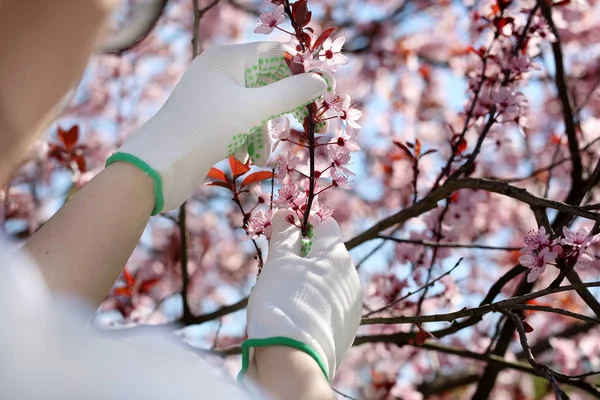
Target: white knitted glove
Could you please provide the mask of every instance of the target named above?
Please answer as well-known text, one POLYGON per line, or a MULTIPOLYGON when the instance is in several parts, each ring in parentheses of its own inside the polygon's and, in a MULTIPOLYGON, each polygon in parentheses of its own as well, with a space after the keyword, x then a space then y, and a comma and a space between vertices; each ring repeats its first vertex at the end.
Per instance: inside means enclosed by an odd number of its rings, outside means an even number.
POLYGON ((316 74, 303 74, 292 76, 284 58, 284 51, 294 54, 294 50, 276 42, 260 42, 239 45, 217 46, 208 49, 195 59, 164 105, 154 117, 128 138, 118 152, 108 159, 107 166, 116 161, 129 162, 145 172, 154 179, 155 206, 153 216, 163 210, 173 210, 183 203, 208 172, 211 166, 228 155, 247 151, 254 163, 262 166, 266 164, 271 150, 270 140, 266 131, 266 122, 276 116, 294 111, 294 115, 302 115, 297 109, 321 96, 327 89, 326 81, 316 74))
POLYGON ((340 230, 335 220, 330 219, 315 228, 311 249, 306 257, 301 257, 301 230, 284 219, 291 213, 283 209, 273 217, 273 228, 268 257, 249 299, 247 310, 248 324, 247 328, 248 340, 242 344, 243 364, 239 379, 245 374, 253 355, 253 347, 280 345, 297 348, 312 356, 328 378, 331 381, 343 357, 352 344, 360 322, 363 294, 360 280, 342 240, 340 230))

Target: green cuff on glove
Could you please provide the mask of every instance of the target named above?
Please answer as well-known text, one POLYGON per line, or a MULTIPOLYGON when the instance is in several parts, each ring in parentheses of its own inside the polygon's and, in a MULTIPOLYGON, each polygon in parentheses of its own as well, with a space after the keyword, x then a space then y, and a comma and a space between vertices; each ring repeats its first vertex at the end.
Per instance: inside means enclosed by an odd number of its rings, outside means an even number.
POLYGON ((116 162, 125 162, 135 166, 154 180, 154 189, 155 205, 151 215, 156 215, 162 211, 164 205, 164 201, 162 187, 162 181, 160 175, 144 161, 130 154, 124 153, 116 153, 107 159, 105 166, 106 167, 116 162))
POLYGON ((237 377, 238 382, 241 384, 244 377, 249 367, 250 359, 250 348, 255 347, 278 346, 283 346, 295 348, 304 352, 312 357, 317 363, 327 379, 329 379, 325 365, 316 351, 304 343, 296 340, 285 337, 271 337, 273 338, 255 339, 249 339, 243 342, 241 347, 242 349, 242 368, 237 377))

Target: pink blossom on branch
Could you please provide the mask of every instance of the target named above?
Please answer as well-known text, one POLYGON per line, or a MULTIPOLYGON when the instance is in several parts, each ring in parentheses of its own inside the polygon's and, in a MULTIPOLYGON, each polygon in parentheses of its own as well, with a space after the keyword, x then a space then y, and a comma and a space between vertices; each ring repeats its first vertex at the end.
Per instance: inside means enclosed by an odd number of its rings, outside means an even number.
POLYGON ((558 251, 550 251, 550 247, 545 247, 536 254, 524 254, 519 257, 519 262, 525 267, 529 268, 530 270, 527 277, 527 282, 533 282, 539 278, 540 274, 544 272, 547 264, 555 261, 558 255, 558 251))
POLYGON ((600 240, 600 235, 589 236, 589 230, 583 227, 581 227, 576 230, 572 230, 567 227, 563 227, 563 233, 564 237, 561 241, 561 244, 578 248, 586 247, 600 240))
POLYGON ((282 23, 285 19, 284 12, 284 5, 279 5, 275 10, 271 11, 266 11, 260 15, 259 24, 254 30, 254 33, 261 34, 268 34, 272 33, 276 26, 282 23))
POLYGON ((285 116, 281 117, 268 122, 268 132, 273 140, 273 144, 272 151, 276 150, 280 142, 285 141, 289 139, 290 133, 290 123, 289 119, 285 116))
POLYGON ((348 59, 345 55, 341 54, 341 50, 345 42, 346 38, 342 36, 340 36, 333 41, 328 37, 323 44, 323 47, 319 55, 320 60, 325 61, 327 65, 332 71, 336 71, 337 65, 344 65, 348 63, 348 59))
POLYGON ((359 130, 362 127, 356 122, 362 115, 362 111, 361 111, 351 106, 351 97, 348 95, 346 95, 343 102, 341 112, 340 119, 348 125, 359 130))
POLYGON ((527 253, 540 249, 538 248, 549 245, 549 234, 546 233, 546 229, 542 225, 538 231, 531 231, 526 235, 524 241, 527 246, 520 250, 521 255, 527 253))
POLYGON ((274 214, 273 209, 269 209, 265 211, 259 210, 252 214, 248 221, 247 229, 248 237, 255 238, 259 237, 261 235, 265 235, 267 239, 270 239, 272 230, 272 226, 271 221, 274 214))

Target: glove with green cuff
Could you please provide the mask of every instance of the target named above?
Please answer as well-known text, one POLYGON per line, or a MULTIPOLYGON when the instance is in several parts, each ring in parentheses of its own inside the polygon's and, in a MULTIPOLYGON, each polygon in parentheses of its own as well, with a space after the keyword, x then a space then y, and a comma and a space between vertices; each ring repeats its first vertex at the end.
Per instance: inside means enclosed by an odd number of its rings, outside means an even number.
POLYGON ((285 221, 290 211, 281 210, 273 218, 273 230, 267 260, 249 298, 247 310, 247 329, 248 339, 242 345, 243 366, 238 379, 242 379, 248 368, 253 355, 253 348, 265 346, 278 345, 293 347, 302 350, 314 358, 327 378, 331 381, 344 355, 353 343, 361 317, 363 294, 360 280, 342 240, 340 230, 335 220, 330 219, 315 227, 312 247, 306 257, 300 257, 302 236, 299 228, 285 221))
POLYGON ((239 158, 247 152, 254 163, 262 166, 266 164, 271 150, 271 145, 265 122, 277 116, 291 112, 298 114, 297 109, 321 96, 327 89, 327 82, 316 74, 303 74, 292 76, 284 58, 284 51, 294 54, 294 50, 276 42, 258 42, 239 45, 217 46, 208 49, 194 60, 164 105, 155 116, 129 137, 118 151, 107 160, 107 166, 117 161, 128 162, 143 170, 154 180, 155 206, 152 215, 177 208, 185 201, 214 164, 230 154, 236 154, 239 158))

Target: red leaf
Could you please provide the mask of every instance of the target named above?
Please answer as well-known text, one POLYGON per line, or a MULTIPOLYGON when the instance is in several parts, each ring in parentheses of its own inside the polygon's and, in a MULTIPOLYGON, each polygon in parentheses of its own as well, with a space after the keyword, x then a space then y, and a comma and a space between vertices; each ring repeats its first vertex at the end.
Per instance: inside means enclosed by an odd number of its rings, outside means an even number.
POLYGON ((307 21, 307 15, 308 11, 307 6, 307 0, 299 0, 292 4, 292 14, 296 23, 300 27, 306 26, 309 21, 307 21))
POLYGON ((396 145, 406 153, 408 157, 412 160, 414 159, 414 156, 412 154, 412 153, 408 147, 402 143, 398 141, 396 141, 392 142, 396 145))
POLYGON ((428 150, 420 156, 423 157, 427 155, 430 154, 437 152, 437 149, 432 149, 428 150))
POLYGON ((478 49, 473 48, 475 47, 470 46, 469 48, 468 46, 468 51, 472 52, 476 54, 481 58, 483 58, 485 54, 486 50, 485 47, 481 47, 478 49))
POLYGON ((227 189, 231 191, 232 189, 232 187, 230 183, 222 182, 208 182, 204 185, 209 186, 219 186, 227 189))
POLYGON ((69 152, 71 151, 78 139, 79 135, 79 125, 75 125, 66 131, 59 127, 57 133, 58 138, 63 144, 66 151, 69 152))
POLYGON ((467 146, 467 141, 463 138, 461 139, 460 139, 457 145, 457 154, 460 154, 466 150, 467 146))
POLYGON ((128 287, 120 287, 114 289, 113 294, 116 296, 125 296, 130 297, 132 293, 128 287))
POLYGON ((245 178, 242 183, 240 188, 244 188, 243 187, 252 183, 274 178, 277 176, 272 173, 272 171, 261 171, 259 172, 253 173, 245 177, 245 178))
POLYGON ((124 269, 123 272, 123 277, 125 282, 127 286, 133 286, 135 283, 135 279, 133 275, 126 269, 124 269))
POLYGON ((311 46, 311 37, 308 33, 304 32, 301 33, 302 41, 310 50, 311 46))
MULTIPOLYGON (((292 73, 292 75, 297 75, 305 72, 303 64, 294 61, 293 56, 289 53, 285 52, 284 55, 285 61, 292 73)), ((299 45, 298 44, 297 49, 299 52, 301 49, 299 45)))
POLYGON ((419 139, 417 137, 415 147, 415 157, 419 158, 421 151, 421 143, 419 139))
POLYGON ((228 182, 228 180, 224 172, 218 169, 219 168, 212 167, 207 175, 210 178, 216 179, 220 181, 227 182, 228 182))
POLYGON ((425 330, 419 325, 417 325, 418 329, 418 331, 416 335, 416 343, 418 346, 422 346, 426 341, 426 340, 431 338, 435 338, 435 336, 429 332, 425 330))
MULTIPOLYGON (((312 18, 312 12, 310 11, 307 12, 306 20, 304 26, 308 25, 310 22, 312 18)), ((312 29, 310 28, 306 28, 309 29, 312 31, 312 29)))
POLYGON ((419 67, 419 72, 423 79, 427 81, 429 81, 431 77, 431 69, 428 65, 424 64, 419 67))
POLYGON ((514 18, 510 17, 504 17, 500 18, 497 18, 494 22, 494 24, 498 31, 503 31, 504 28, 508 25, 513 23, 514 22, 514 18))
POLYGON ((229 155, 229 162, 231 170, 233 177, 234 180, 238 177, 246 173, 250 170, 249 164, 249 160, 244 164, 243 164, 233 156, 229 155))
POLYGON ((139 292, 142 293, 146 293, 155 285, 160 281, 160 278, 154 278, 143 282, 140 287, 139 292))
POLYGON ((526 333, 530 333, 534 331, 534 328, 529 324, 525 321, 522 321, 523 326, 526 333))
POLYGON ((86 163, 85 158, 81 155, 73 155, 71 158, 72 161, 75 162, 78 168, 81 173, 85 173, 87 169, 86 168, 86 163))
POLYGON ((54 158, 60 162, 64 162, 65 160, 65 154, 64 149, 55 144, 50 143, 49 146, 48 157, 54 158))
POLYGON ((322 45, 327 38, 329 38, 329 37, 335 29, 336 28, 330 28, 322 32, 315 42, 313 46, 313 49, 315 49, 322 45))

